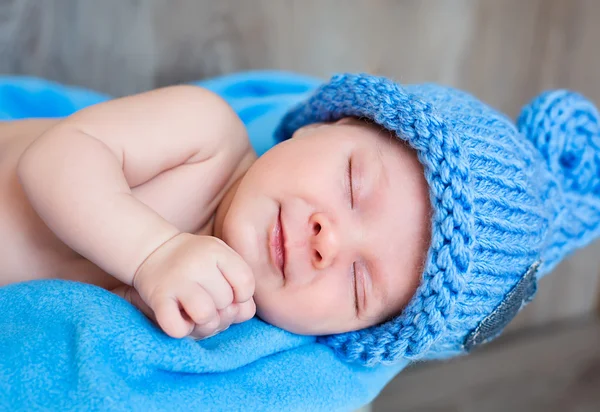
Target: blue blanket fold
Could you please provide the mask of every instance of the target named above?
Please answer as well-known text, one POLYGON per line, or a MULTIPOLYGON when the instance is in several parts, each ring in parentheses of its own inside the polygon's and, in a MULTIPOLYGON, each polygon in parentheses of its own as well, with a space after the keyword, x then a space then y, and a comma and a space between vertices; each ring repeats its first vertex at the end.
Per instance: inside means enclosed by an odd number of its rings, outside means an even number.
MULTIPOLYGON (((391 378, 406 366, 406 362, 386 367, 366 368, 344 363, 337 359, 329 348, 317 343, 314 337, 293 335, 256 319, 234 326, 215 337, 200 341, 169 338, 126 301, 98 287, 70 281, 44 280, 10 285, 0 288, 0 410, 111 410, 296 411, 350 411, 370 402, 391 378)), ((280 118, 289 107, 303 98, 319 83, 318 79, 278 72, 248 72, 194 83, 215 91, 228 101, 246 124, 253 146, 260 155, 274 144, 273 131, 280 118)), ((84 89, 64 86, 40 79, 21 77, 1 77, 0 82, 0 120, 34 117, 63 117, 86 106, 106 100, 111 97, 84 89)))

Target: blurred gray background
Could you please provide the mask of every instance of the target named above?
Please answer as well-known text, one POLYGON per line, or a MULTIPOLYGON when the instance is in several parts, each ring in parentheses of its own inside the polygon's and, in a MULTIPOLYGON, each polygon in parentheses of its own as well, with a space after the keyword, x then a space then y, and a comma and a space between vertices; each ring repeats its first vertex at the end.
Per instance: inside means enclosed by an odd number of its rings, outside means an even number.
MULTIPOLYGON (((163 0, 0 0, 0 73, 32 75, 91 88, 118 96, 166 85, 249 69, 285 69, 323 77, 339 71, 363 71, 390 76, 404 83, 432 81, 463 88, 514 118, 529 99, 546 88, 574 88, 600 103, 600 0, 163 0)), ((600 245, 595 244, 563 263, 553 274, 542 281, 537 300, 524 311, 501 339, 465 359, 414 366, 393 380, 373 404, 373 411, 600 411, 600 327, 597 320, 599 281, 600 245)))

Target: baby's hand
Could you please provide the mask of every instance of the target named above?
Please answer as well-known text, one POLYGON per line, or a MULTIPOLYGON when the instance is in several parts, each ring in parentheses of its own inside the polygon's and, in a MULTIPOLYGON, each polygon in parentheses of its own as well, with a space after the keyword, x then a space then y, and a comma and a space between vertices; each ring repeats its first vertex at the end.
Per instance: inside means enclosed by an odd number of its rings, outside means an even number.
MULTIPOLYGON (((210 336, 229 327, 233 323, 240 323, 253 317, 256 309, 253 298, 255 283, 253 274, 247 263, 232 249, 218 238, 182 233, 165 243, 151 254, 138 270, 132 284, 143 302, 136 305, 145 312, 143 303, 147 304, 159 326, 170 336, 179 338, 189 335, 198 338, 210 336)), ((135 304, 136 297, 131 296, 130 301, 135 304)))

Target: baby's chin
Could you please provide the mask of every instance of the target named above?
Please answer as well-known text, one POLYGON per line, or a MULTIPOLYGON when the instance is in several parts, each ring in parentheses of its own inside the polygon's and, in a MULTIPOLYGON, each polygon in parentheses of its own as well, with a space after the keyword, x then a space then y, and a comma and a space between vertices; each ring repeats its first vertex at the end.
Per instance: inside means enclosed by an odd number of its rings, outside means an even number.
POLYGON ((289 308, 283 307, 279 304, 274 305, 272 294, 267 305, 261 298, 261 294, 259 293, 254 296, 256 307, 256 316, 265 322, 291 333, 299 335, 314 336, 327 335, 348 332, 357 328, 337 328, 327 324, 327 322, 320 322, 314 319, 309 319, 304 315, 302 311, 295 308, 289 308))
POLYGON ((254 298, 256 305, 256 316, 265 322, 291 333, 299 335, 319 336, 340 334, 364 329, 381 324, 394 317, 389 317, 382 319, 378 319, 374 318, 369 321, 344 323, 343 321, 335 322, 331 319, 323 319, 307 316, 300 307, 287 307, 281 304, 282 299, 273 299, 274 294, 262 295, 260 292, 255 294, 254 298), (262 299, 265 296, 266 300, 262 299))
POLYGON ((278 305, 274 306, 272 301, 267 304, 262 298, 262 294, 259 292, 254 295, 254 300, 256 304, 256 316, 267 323, 291 333, 302 335, 315 335, 314 330, 302 319, 302 315, 298 312, 294 313, 278 305))
POLYGON ((299 335, 307 335, 307 336, 319 334, 308 325, 303 325, 297 322, 288 319, 284 320, 277 314, 267 311, 260 310, 257 304, 257 309, 256 316, 265 322, 276 327, 284 330, 291 333, 299 335))

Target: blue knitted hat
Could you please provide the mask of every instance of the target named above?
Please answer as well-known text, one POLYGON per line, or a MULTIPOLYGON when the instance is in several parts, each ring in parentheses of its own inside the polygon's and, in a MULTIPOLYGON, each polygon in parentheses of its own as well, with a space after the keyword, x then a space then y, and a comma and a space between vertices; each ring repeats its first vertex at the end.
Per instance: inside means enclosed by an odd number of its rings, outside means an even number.
POLYGON ((466 93, 432 84, 401 87, 388 79, 367 75, 337 75, 316 90, 312 97, 286 113, 276 133, 278 140, 289 139, 296 130, 310 123, 335 121, 349 116, 369 119, 389 130, 416 150, 429 185, 432 210, 431 241, 420 285, 412 299, 398 316, 382 324, 358 331, 321 337, 321 341, 330 346, 345 360, 370 365, 394 362, 403 358, 412 360, 442 358, 464 353, 496 337, 535 293, 537 279, 550 271, 559 261, 576 248, 584 246, 600 234, 600 133, 598 112, 590 102, 580 95, 566 91, 552 91, 541 95, 524 108, 516 127, 509 119, 466 93))

